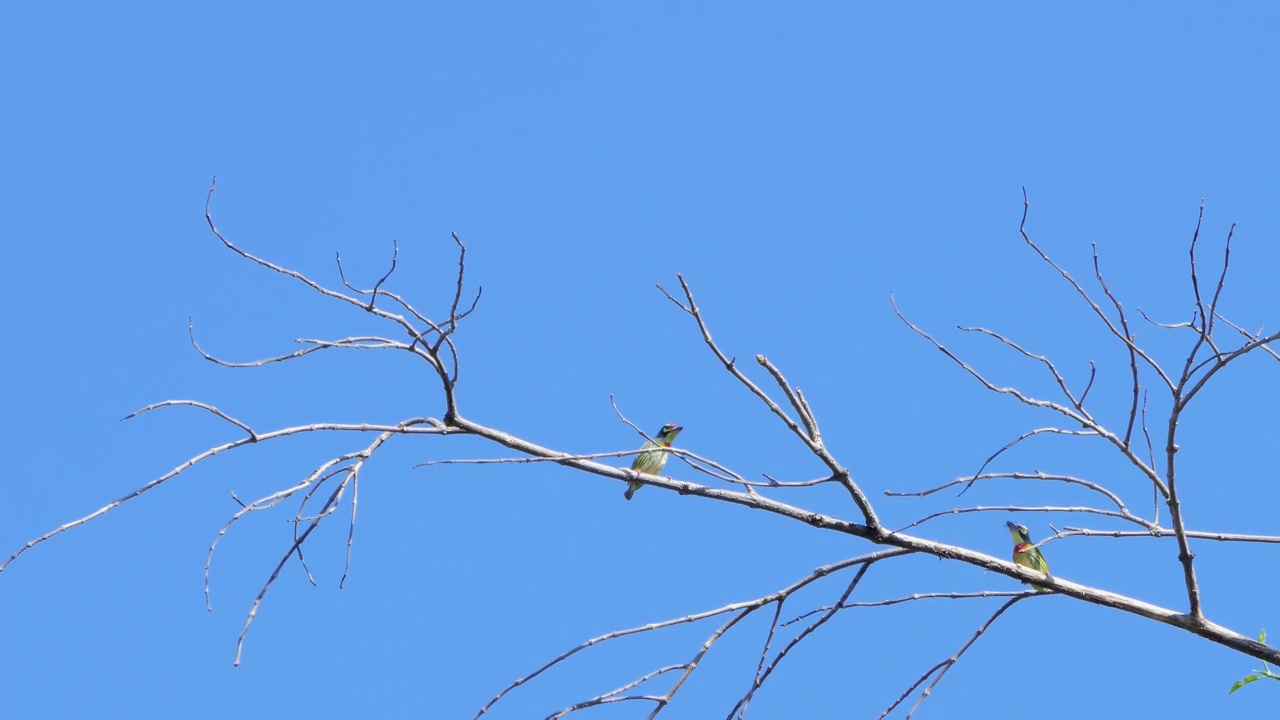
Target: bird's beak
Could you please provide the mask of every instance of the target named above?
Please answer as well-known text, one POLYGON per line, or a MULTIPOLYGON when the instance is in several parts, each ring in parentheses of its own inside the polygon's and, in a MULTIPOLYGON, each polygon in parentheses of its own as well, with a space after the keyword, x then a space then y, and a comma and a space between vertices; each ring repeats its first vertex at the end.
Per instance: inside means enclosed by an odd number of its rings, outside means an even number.
POLYGON ((1006 525, 1009 530, 1016 530, 1018 526, 1014 523, 1010 521, 1006 521, 1006 525))
POLYGON ((681 426, 676 426, 673 431, 674 432, 679 432, 685 429, 681 426))

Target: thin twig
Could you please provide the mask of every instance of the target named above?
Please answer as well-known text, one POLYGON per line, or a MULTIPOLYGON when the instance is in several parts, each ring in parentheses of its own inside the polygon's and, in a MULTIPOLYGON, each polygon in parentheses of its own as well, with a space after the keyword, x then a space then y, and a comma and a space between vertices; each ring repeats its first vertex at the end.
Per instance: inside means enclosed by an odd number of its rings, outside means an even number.
POLYGON ((650 695, 632 696, 625 696, 621 694, 654 678, 673 671, 685 669, 686 665, 674 665, 657 669, 620 687, 587 700, 565 708, 551 715, 547 716, 547 720, 555 720, 577 711, 592 707, 618 702, 637 700, 650 701, 659 701, 659 697, 650 695))
POLYGON ((1136 339, 1130 330, 1122 305, 1108 287, 1101 272, 1096 243, 1091 243, 1095 273, 1095 277, 1107 296, 1111 301, 1117 312, 1129 355, 1132 384, 1132 401, 1123 442, 1127 448, 1130 443, 1136 418, 1140 389, 1139 369, 1137 364, 1136 339))
MULTIPOLYGON (((281 558, 255 598, 247 615, 245 623, 237 640, 235 657, 233 663, 237 667, 241 661, 245 638, 266 594, 279 576, 280 572, 289 559, 301 546, 319 524, 321 519, 317 518, 310 523, 281 558)), ((326 504, 326 508, 335 503, 339 493, 345 486, 340 484, 331 495, 326 504)))
POLYGON ((1148 522, 1130 513, 1126 510, 1115 511, 1085 506, 1025 506, 1004 505, 1000 506, 980 506, 961 508, 952 508, 932 513, 921 518, 895 532, 902 532, 920 525, 930 520, 940 517, 982 512, 1035 512, 1058 513, 1084 513, 1119 518, 1139 525, 1145 528, 1151 526, 1148 522))
MULTIPOLYGON (((1255 334, 1250 333, 1242 327, 1232 322, 1220 314, 1216 314, 1217 318, 1231 327, 1245 337, 1251 340, 1256 340, 1262 336, 1262 331, 1260 330, 1255 334)), ((1280 353, 1265 345, 1261 345, 1260 348, 1274 359, 1280 362, 1280 353)))
MULTIPOLYGON (((735 360, 726 356, 714 341, 697 305, 689 286, 681 274, 677 273, 677 278, 685 295, 687 305, 678 301, 660 285, 656 286, 668 299, 694 318, 704 342, 729 373, 762 401, 802 442, 820 460, 826 465, 845 488, 863 516, 866 525, 874 531, 883 530, 880 521, 866 495, 852 478, 848 469, 841 465, 820 442, 812 437, 757 385, 748 378, 737 368, 735 360)), ((769 369, 768 361, 762 356, 757 356, 757 362, 769 369)), ((780 374, 774 375, 776 381, 780 374)))
MULTIPOLYGON (((934 678, 921 694, 918 700, 907 714, 905 720, 909 720, 947 672, 972 645, 979 639, 994 622, 1000 616, 1017 602, 1032 594, 1028 593, 1021 596, 1011 598, 994 613, 969 639, 956 653, 942 663, 930 670, 928 674, 920 679, 912 689, 917 686, 923 679, 936 670, 937 672, 934 678)), ((893 705, 880 717, 882 718, 892 710, 893 705)))
POLYGON ((907 596, 877 601, 868 601, 846 602, 835 605, 821 606, 781 624, 787 626, 815 614, 833 609, 840 610, 859 607, 882 607, 927 599, 975 599, 995 597, 1005 597, 1024 596, 1028 594, 1025 590, 1018 591, 943 592, 917 593, 907 596))
POLYGON ((1015 472, 990 473, 964 477, 922 491, 912 492, 884 491, 885 496, 896 497, 924 497, 959 484, 970 484, 979 480, 1001 479, 1051 481, 1078 485, 1085 487, 1106 497, 1125 513, 1129 511, 1118 495, 1098 483, 1069 475, 1046 473, 1042 471, 1030 472, 1015 472))
POLYGON ((125 416, 121 420, 128 420, 157 409, 166 407, 187 406, 196 407, 207 411, 245 431, 248 435, 251 442, 255 442, 260 438, 248 425, 230 416, 213 406, 199 401, 180 399, 176 400, 169 400, 151 404, 125 416))
POLYGON ((984 470, 996 459, 1002 454, 1027 439, 1043 434, 1052 434, 1074 436, 1096 436, 1097 432, 1090 430, 1067 430, 1055 427, 1046 427, 1034 429, 1023 434, 1006 444, 994 453, 987 457, 973 477, 957 495, 958 498, 963 495, 977 478, 981 477, 984 470))
MULTIPOLYGON (((1141 429, 1144 436, 1149 458, 1150 466, 1155 469, 1154 451, 1147 422, 1147 409, 1148 393, 1144 389, 1143 394, 1141 410, 1141 429)), ((1152 491, 1153 505, 1153 511, 1152 522, 1158 524, 1160 515, 1160 495, 1157 488, 1153 485, 1152 491)))
POLYGON ((1165 371, 1144 351, 1116 327, 1098 305, 1070 274, 1050 258, 1030 237, 1026 230, 1026 222, 1029 210, 1029 202, 1025 186, 1022 188, 1024 203, 1023 213, 1019 227, 1019 231, 1025 242, 1039 257, 1062 276, 1086 302, 1112 334, 1146 362, 1165 383, 1169 389, 1173 390, 1174 384, 1165 371))
MULTIPOLYGON (((1175 537, 1174 531, 1168 528, 1156 527, 1141 531, 1102 530, 1067 526, 1060 531, 1040 542, 1039 545, 1043 545, 1054 539, 1078 536, 1120 538, 1168 538, 1175 537)), ((1280 536, 1259 535, 1205 531, 1186 530, 1186 536, 1191 538, 1211 541, 1268 544, 1280 544, 1280 536)))
POLYGON ((1051 374, 1062 393, 1076 410, 1084 417, 1091 418, 1090 414, 1084 408, 1082 400, 1077 400, 1068 387, 1065 380, 1052 361, 1044 356, 1030 352, 1014 341, 996 332, 983 327, 974 327, 956 326, 959 331, 983 334, 995 339, 1020 353, 1025 357, 1036 361, 1044 365, 1051 374))
POLYGON ((879 551, 844 560, 817 568, 806 577, 774 593, 747 601, 735 603, 711 610, 624 630, 615 631, 592 638, 566 651, 532 672, 518 679, 503 689, 481 708, 473 718, 477 719, 485 714, 499 701, 516 688, 526 684, 546 671, 581 651, 616 638, 657 630, 677 625, 696 622, 709 618, 750 608, 758 608, 786 598, 802 588, 826 576, 861 564, 890 558, 909 553, 900 549, 879 551))
MULTIPOLYGON (((207 611, 212 611, 210 585, 210 569, 216 547, 232 526, 248 513, 272 508, 302 490, 310 486, 314 483, 318 486, 331 477, 346 471, 345 466, 331 471, 334 466, 351 459, 347 457, 337 457, 325 462, 300 482, 290 487, 274 492, 247 505, 240 503, 241 507, 222 527, 216 534, 207 550, 203 579, 203 588, 207 611)), ((297 538, 295 531, 295 543, 297 538)))
POLYGON ((800 417, 810 440, 816 445, 821 446, 816 420, 811 414, 807 405, 798 394, 798 388, 793 388, 779 369, 763 355, 757 354, 756 361, 771 375, 800 417))
POLYGON ((1167 490, 1157 472, 1140 459, 1119 437, 1091 418, 1073 409, 1052 401, 1043 400, 1029 396, 1014 387, 1005 387, 997 386, 921 328, 910 322, 897 307, 896 302, 891 293, 890 300, 895 313, 901 321, 959 366, 991 392, 1008 395, 1031 407, 1049 409, 1059 413, 1101 436, 1118 449, 1124 457, 1165 494, 1167 490))
MULTIPOLYGON (((399 434, 446 434, 451 431, 434 418, 414 418, 393 426, 365 424, 318 423, 306 426, 296 426, 252 436, 213 447, 188 459, 168 472, 152 480, 131 492, 86 515, 66 523, 26 543, 0 565, 0 573, 11 563, 27 551, 66 531, 91 521, 174 478, 191 467, 209 458, 251 443, 269 441, 277 438, 313 432, 391 432, 399 434), (418 427, 425 424, 431 427, 418 427)), ((194 402, 172 401, 165 403, 158 403, 157 407, 178 404, 194 404, 194 402)))
MULTIPOLYGON (((735 713, 739 720, 743 717, 755 693, 771 675, 792 649, 831 619, 838 612, 835 608, 825 613, 818 619, 799 633, 781 649, 763 672, 757 674, 751 686, 728 713, 726 720, 734 720, 735 713)), ((868 561, 861 566, 836 603, 838 605, 845 603, 875 561, 868 561)))

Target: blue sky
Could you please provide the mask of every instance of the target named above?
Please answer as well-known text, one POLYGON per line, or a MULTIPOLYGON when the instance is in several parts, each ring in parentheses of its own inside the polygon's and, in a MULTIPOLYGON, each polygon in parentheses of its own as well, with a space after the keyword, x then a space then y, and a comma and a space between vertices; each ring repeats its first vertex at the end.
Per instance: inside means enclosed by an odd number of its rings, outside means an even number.
MULTIPOLYGON (((123 415, 162 398, 198 398, 263 429, 314 422, 389 422, 442 411, 431 377, 396 354, 331 353, 250 371, 205 363, 187 344, 187 316, 208 351, 240 361, 293 351, 295 338, 391 333, 372 319, 232 256, 207 232, 201 210, 213 175, 218 226, 243 248, 336 285, 335 250, 360 285, 384 272, 394 238, 401 258, 391 286, 437 316, 451 298, 454 230, 469 244, 468 279, 485 287, 479 310, 457 335, 464 366, 459 398, 465 415, 567 452, 627 450, 636 437, 613 416, 608 396, 645 429, 681 422, 681 445, 748 473, 807 480, 819 466, 706 352, 693 325, 653 288, 685 274, 727 354, 768 354, 811 399, 832 450, 875 498, 888 523, 902 525, 958 500, 881 498, 882 490, 919 490, 974 471, 986 456, 1023 431, 1055 422, 981 388, 894 318, 888 299, 998 380, 1049 397, 1055 388, 1039 368, 954 325, 987 325, 1055 358, 1078 388, 1096 361, 1095 412, 1112 426, 1124 423, 1128 358, 1075 296, 1020 241, 1021 185, 1031 194, 1030 233, 1078 278, 1089 279, 1091 242, 1120 298, 1168 322, 1190 316, 1186 247, 1203 197, 1205 262, 1215 269, 1228 227, 1238 222, 1223 312, 1251 329, 1280 322, 1273 282, 1279 251, 1276 9, 1258 4, 882 5, 647 4, 283 6, 128 3, 8 3, 0 12, 0 232, 6 240, 8 413, 0 539, 9 549, 102 505, 235 433, 205 413, 176 408, 120 423, 123 415)), ((29 552, 0 576, 11 716, 169 717, 406 715, 467 718, 507 683, 588 637, 761 596, 866 546, 757 513, 646 488, 627 504, 619 483, 554 467, 412 467, 430 459, 502 455, 466 438, 399 438, 365 468, 351 575, 339 591, 347 526, 332 522, 306 547, 317 588, 291 563, 263 604, 239 668, 231 664, 243 617, 286 543, 292 507, 241 522, 213 558, 211 614, 201 598, 205 549, 237 505, 298 481, 324 459, 366 444, 350 437, 301 438, 216 458, 149 494, 29 552)), ((1225 688, 1258 663, 1168 628, 1055 596, 1021 603, 992 627, 924 704, 922 718, 1035 712, 1037 717, 1260 714, 1275 707, 1275 689, 1262 685, 1228 698, 1225 688)), ((956 650, 999 601, 936 601, 844 612, 794 652, 752 704, 753 717, 874 717, 925 669, 956 650)), ((1277 533, 1271 463, 1280 380, 1274 360, 1257 356, 1235 366, 1187 411, 1180 458, 1189 525, 1206 530, 1277 533)), ((492 718, 536 718, 690 655, 714 628, 704 624, 597 648, 507 698, 492 718)), ((1173 542, 1071 538, 1045 547, 1056 574, 1180 609, 1184 602, 1173 542)), ((1244 633, 1274 626, 1273 547, 1195 544, 1209 617, 1244 633)), ((664 717, 721 717, 748 685, 767 620, 759 617, 716 646, 664 717)), ((1096 479, 1146 511, 1150 489, 1098 442, 1051 439, 1010 452, 999 469, 1059 471, 1096 479)), ((921 591, 1016 589, 1014 581, 924 557, 874 567, 856 596, 866 601, 921 591)), ((1003 556, 1006 512, 933 520, 921 533, 1003 556)), ((1084 500, 1058 487, 1008 483, 976 487, 960 504, 1062 504, 1084 500)), ((1172 365, 1190 337, 1140 324, 1139 340, 1172 365)), ((836 578, 793 600, 786 616, 832 601, 844 586, 836 578)), ((834 493, 783 496, 852 516, 834 493)), ((1021 515, 1038 536, 1081 517, 1021 515)), ((633 705, 591 711, 592 717, 644 717, 633 705)))

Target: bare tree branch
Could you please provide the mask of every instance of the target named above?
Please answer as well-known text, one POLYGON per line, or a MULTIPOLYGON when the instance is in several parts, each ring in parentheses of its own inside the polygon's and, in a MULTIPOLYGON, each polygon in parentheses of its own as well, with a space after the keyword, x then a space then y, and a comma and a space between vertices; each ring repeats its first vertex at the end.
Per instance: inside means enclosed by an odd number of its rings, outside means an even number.
POLYGON ((189 316, 189 335, 192 346, 207 360, 223 367, 236 368, 260 367, 268 364, 283 362, 303 357, 321 350, 338 348, 345 349, 396 349, 409 351, 419 355, 410 345, 385 338, 370 336, 351 337, 332 341, 327 340, 299 338, 293 342, 310 346, 292 353, 245 362, 234 362, 221 359, 206 352, 194 338, 192 321, 189 316))
MULTIPOLYGON (((414 418, 393 426, 368 424, 319 423, 305 426, 296 426, 270 432, 252 435, 247 438, 212 447, 188 460, 162 475, 91 513, 64 524, 26 543, 0 565, 0 572, 28 550, 66 531, 90 521, 176 477, 185 470, 211 457, 251 443, 273 440, 277 438, 313 432, 388 432, 410 435, 431 434, 436 435, 447 434, 451 431, 434 418, 414 418), (431 427, 419 427, 425 424, 431 427)), ((193 401, 167 401, 151 407, 179 404, 198 405, 193 401)))
POLYGON ((604 642, 621 637, 658 630, 680 624, 696 622, 723 614, 755 610, 773 603, 783 601, 800 589, 824 577, 851 567, 908 554, 905 550, 893 549, 879 551, 844 560, 817 568, 804 578, 774 593, 747 601, 730 604, 716 609, 624 630, 616 631, 592 638, 572 648, 507 686, 481 708, 473 718, 475 720, 487 713, 494 705, 513 690, 523 685, 577 653, 604 642))
POLYGON ((979 480, 997 479, 1034 480, 1069 483, 1085 487, 1106 497, 1115 504, 1122 513, 1129 513, 1128 509, 1119 496, 1097 483, 1069 475, 1053 474, 1037 471, 1031 473, 1009 472, 980 474, 956 479, 938 486, 921 491, 909 492, 884 491, 885 496, 896 497, 924 497, 959 484, 971 484, 979 480))
POLYGON ((1125 333, 1121 332, 1082 287, 1060 266, 1047 256, 1030 237, 1026 231, 1026 221, 1029 209, 1029 202, 1025 186, 1023 189, 1024 205, 1022 219, 1019 226, 1019 231, 1027 245, 1070 284, 1085 301, 1113 335, 1124 343, 1126 347, 1144 360, 1164 382, 1169 389, 1173 390, 1174 384, 1162 368, 1125 333))
MULTIPOLYGON (((216 186, 216 178, 214 178, 207 193, 205 208, 205 219, 211 231, 227 249, 260 266, 295 279, 322 295, 354 305, 378 317, 391 321, 403 328, 414 341, 414 346, 428 344, 421 332, 402 316, 378 308, 371 303, 367 305, 352 297, 323 286, 303 274, 257 257, 231 243, 218 229, 213 220, 210 208, 216 186)), ((432 365, 441 379, 447 408, 445 415, 446 425, 456 410, 456 401, 453 390, 457 372, 456 363, 451 377, 438 357, 439 346, 456 325, 456 320, 451 314, 449 331, 440 333, 441 338, 429 354, 423 355, 432 365)), ((464 254, 465 248, 454 236, 461 249, 459 253, 464 254)), ((459 286, 462 281, 460 260, 459 286)))
POLYGON ((167 400, 146 406, 125 416, 122 420, 128 420, 157 409, 165 407, 188 406, 196 407, 207 411, 245 431, 249 436, 250 440, 256 442, 260 437, 246 424, 224 413, 216 407, 195 400, 167 400))
POLYGON ((926 688, 906 716, 909 720, 947 672, 959 659, 985 632, 994 622, 999 617, 1015 603, 1035 593, 1029 592, 1012 598, 1002 605, 969 639, 955 654, 931 668, 923 675, 880 715, 881 720, 891 713, 903 700, 930 676, 934 676, 933 680, 926 688))
MULTIPOLYGON (((820 441, 820 436, 812 437, 763 391, 737 368, 735 360, 727 357, 714 341, 695 301, 692 292, 682 275, 677 272, 677 278, 685 295, 687 305, 677 300, 658 284, 658 289, 676 305, 694 318, 703 338, 704 342, 729 373, 737 379, 764 403, 831 471, 848 492, 860 511, 867 526, 876 531, 882 530, 880 522, 870 502, 859 486, 853 481, 848 469, 839 464, 820 441)), ((778 373, 774 375, 776 381, 788 388, 787 393, 789 398, 795 397, 790 393, 788 382, 778 373)), ((768 369, 770 365, 764 355, 757 355, 757 362, 768 369)), ((816 420, 812 424, 816 433, 816 420)))
POLYGON ((1008 443, 987 458, 977 472, 973 474, 973 479, 967 482, 957 497, 962 496, 971 487, 973 483, 994 460, 1023 441, 1041 434, 1052 434, 1074 436, 1097 436, 1096 432, 1092 430, 1067 430, 1055 427, 1048 427, 1034 429, 1024 433, 1008 443))
MULTIPOLYGON (((1021 239, 1074 288, 1129 354, 1128 419, 1123 434, 1111 431, 1085 407, 1099 370, 1092 360, 1087 383, 1077 397, 1051 358, 1035 354, 998 332, 979 327, 960 327, 992 338, 1047 368, 1065 401, 1044 400, 1016 388, 996 385, 904 316, 890 296, 899 319, 993 393, 1008 395, 1025 405, 1052 411, 1083 427, 1079 431, 1047 426, 1027 431, 989 456, 976 473, 915 493, 885 491, 885 495, 924 497, 952 487, 997 479, 1028 480, 1076 485, 1102 496, 1116 509, 1083 505, 985 505, 933 511, 896 533, 883 526, 868 496, 826 445, 808 397, 762 354, 754 357, 787 399, 782 405, 744 374, 718 346, 684 276, 676 274, 684 297, 679 299, 658 286, 665 296, 693 319, 707 347, 726 371, 754 396, 829 470, 828 477, 785 483, 761 472, 766 481, 751 481, 725 465, 678 447, 661 450, 729 487, 717 487, 679 478, 648 475, 598 462, 604 458, 634 456, 642 450, 567 454, 464 417, 457 402, 458 352, 453 337, 461 321, 476 309, 482 290, 464 310, 467 249, 456 233, 457 271, 447 317, 435 322, 387 286, 398 266, 398 243, 394 241, 390 267, 367 291, 354 286, 345 276, 340 255, 334 255, 344 290, 328 288, 301 273, 255 256, 228 241, 214 224, 210 210, 214 187, 211 183, 204 211, 210 230, 226 248, 254 264, 296 280, 321 295, 350 304, 406 333, 406 340, 363 334, 333 340, 300 338, 297 352, 239 363, 217 359, 197 345, 189 318, 190 343, 203 358, 223 366, 241 368, 282 362, 327 349, 389 349, 410 352, 428 362, 440 383, 444 412, 440 419, 419 416, 396 424, 317 423, 260 433, 215 406, 193 400, 167 400, 129 414, 128 419, 164 407, 190 406, 211 413, 245 436, 207 449, 98 510, 33 539, 0 564, 0 571, 30 548, 89 521, 174 478, 199 462, 245 445, 316 432, 377 433, 365 448, 332 456, 283 487, 247 504, 231 493, 239 507, 211 541, 205 562, 205 597, 209 606, 209 571, 217 543, 242 516, 296 500, 287 546, 250 606, 237 643, 235 663, 240 663, 245 639, 261 605, 286 564, 296 555, 309 582, 315 582, 302 551, 320 522, 340 511, 349 488, 351 497, 341 588, 350 572, 361 472, 366 461, 393 436, 465 434, 513 452, 513 457, 432 460, 421 464, 551 463, 616 482, 636 482, 696 498, 767 512, 816 530, 835 532, 875 549, 821 568, 775 593, 704 612, 598 636, 567 651, 503 689, 478 711, 477 719, 515 689, 585 649, 616 638, 727 615, 685 662, 655 668, 622 686, 557 711, 550 719, 617 702, 652 703, 650 719, 664 711, 718 641, 758 609, 775 606, 749 686, 727 714, 742 719, 755 695, 791 650, 842 611, 928 599, 1009 598, 954 655, 930 668, 884 712, 891 713, 928 681, 909 718, 954 664, 1006 609, 1035 591, 920 593, 884 600, 849 600, 871 565, 911 554, 925 554, 1049 589, 1059 595, 1118 610, 1185 630, 1266 662, 1280 662, 1280 651, 1207 620, 1201 607, 1189 539, 1280 545, 1280 537, 1190 530, 1186 525, 1175 461, 1177 428, 1188 403, 1228 364, 1259 348, 1280 361, 1272 346, 1280 335, 1251 334, 1222 317, 1218 309, 1230 260, 1231 228, 1216 289, 1207 304, 1200 291, 1195 251, 1203 214, 1203 205, 1190 252, 1195 313, 1189 322, 1158 326, 1192 330, 1197 337, 1175 382, 1138 343, 1121 304, 1104 280, 1095 246, 1093 252, 1094 275, 1118 316, 1115 322, 1062 267, 1055 264, 1025 231, 1029 204, 1024 188, 1021 239), (1039 544, 1075 536, 1175 538, 1187 589, 1189 610, 1185 613, 1043 573, 967 548, 908 534, 904 531, 941 516, 994 512, 1085 513, 1124 520, 1140 528, 1128 531, 1065 527, 1039 544), (1040 472, 986 472, 989 465, 1023 441, 1042 435, 1101 436, 1153 486, 1153 520, 1133 515, 1117 493, 1097 482, 1069 475, 1040 472), (831 482, 842 484, 857 508, 854 520, 761 495, 755 487, 808 488, 831 482), (1162 380, 1171 393, 1163 475, 1156 467, 1139 360, 1162 380), (797 591, 826 576, 858 566, 837 600, 782 623, 784 603, 797 591), (1233 327, 1245 340, 1235 349, 1220 347, 1212 336, 1215 319, 1233 327), (660 678, 671 683, 664 693, 642 692, 639 688, 660 678), (1131 445, 1138 424, 1148 447, 1145 459, 1131 445), (1171 529, 1158 525, 1161 499, 1172 513, 1171 529), (816 616, 806 627, 782 643, 790 625, 816 616), (1197 355, 1205 345, 1213 351, 1208 358, 1197 355)), ((619 419, 648 441, 649 437, 612 404, 619 419)), ((822 499, 822 492, 791 495, 822 499)))
MULTIPOLYGON (((1160 527, 1154 527, 1141 531, 1102 530, 1072 527, 1068 526, 1038 544, 1043 545, 1053 539, 1080 536, 1123 538, 1166 538, 1175 537, 1175 532, 1171 529, 1160 527)), ((1280 544, 1280 536, 1259 535, 1205 531, 1188 530, 1184 533, 1190 538, 1224 542, 1259 543, 1264 544, 1280 544)))
POLYGON ((899 532, 916 527, 930 520, 946 516, 952 516, 980 512, 1034 512, 1057 513, 1079 513, 1092 514, 1122 519, 1139 525, 1145 528, 1150 526, 1148 522, 1125 511, 1114 511, 1084 506, 1022 506, 1007 505, 1003 506, 981 506, 962 508, 953 508, 932 513, 921 518, 902 528, 899 532))
POLYGON ((880 607, 889 606, 927 599, 974 599, 996 597, 1020 597, 1028 595, 1027 591, 1014 591, 947 592, 917 593, 907 596, 877 601, 868 601, 846 602, 816 608, 783 623, 783 626, 792 624, 812 615, 832 609, 840 610, 859 607, 880 607))
MULTIPOLYGON (((754 694, 763 684, 792 649, 831 619, 839 610, 833 608, 803 630, 782 648, 762 673, 758 672, 751 686, 730 711, 726 720, 733 720, 735 715, 741 720, 745 713, 754 694)), ((837 602, 837 606, 844 604, 856 588, 874 561, 868 561, 862 565, 837 602)), ((781 613, 781 600, 777 611, 781 613)))
POLYGON ((1129 356, 1132 381, 1132 402, 1123 442, 1127 448, 1130 442, 1138 408, 1139 395, 1141 386, 1137 362, 1136 339, 1129 328, 1122 305, 1108 287, 1101 272, 1096 243, 1092 243, 1092 248, 1095 277, 1106 295, 1111 301, 1117 312, 1129 356))
POLYGON ((624 696, 622 694, 654 678, 669 672, 686 669, 687 665, 671 665, 651 672, 616 689, 570 706, 548 716, 546 720, 553 720, 587 708, 619 702, 636 700, 657 702, 660 698, 652 695, 624 696))
POLYGON ((1194 556, 1186 535, 1181 500, 1178 493, 1175 456, 1179 448, 1176 439, 1180 417, 1188 403, 1214 374, 1232 360, 1257 347, 1252 341, 1239 350, 1224 356, 1210 338, 1212 323, 1229 263, 1230 232, 1227 239, 1223 267, 1218 286, 1207 310, 1203 304, 1198 282, 1195 251, 1203 220, 1204 204, 1202 200, 1190 247, 1189 256, 1191 280, 1199 321, 1197 339, 1186 356, 1178 383, 1172 391, 1172 403, 1166 432, 1166 481, 1169 491, 1166 500, 1179 550, 1178 559, 1182 566, 1189 607, 1189 614, 1196 619, 1203 619, 1199 586, 1194 566, 1194 556), (1214 352, 1215 364, 1203 373, 1188 392, 1187 387, 1199 369, 1193 366, 1200 348, 1206 341, 1214 352))
MULTIPOLYGON (((1030 352, 1017 343, 998 333, 983 327, 973 327, 957 326, 958 330, 965 332, 980 333, 993 338, 1017 351, 1025 357, 1039 362, 1044 365, 1051 374, 1062 393, 1075 409, 1083 416, 1088 418, 1092 417, 1083 406, 1083 400, 1077 400, 1067 385, 1063 377, 1055 365, 1047 357, 1030 352)), ((1091 376, 1090 387, 1093 382, 1091 376)))
MULTIPOLYGON (((234 524, 248 513, 272 508, 298 492, 313 485, 317 487, 330 478, 347 471, 346 467, 332 468, 351 459, 352 456, 343 456, 327 461, 317 468, 303 480, 297 484, 266 496, 247 505, 241 503, 241 510, 237 511, 223 526, 218 532, 208 548, 204 570, 204 593, 207 610, 212 611, 209 580, 211 564, 217 545, 234 524)), ((295 543, 299 540, 295 531, 295 543)))
POLYGON ((930 342, 933 346, 958 365, 990 391, 999 394, 1009 395, 1026 405, 1037 408, 1049 409, 1059 413, 1080 424, 1105 439, 1113 445, 1150 481, 1157 486, 1163 494, 1167 494, 1167 489, 1155 469, 1149 466, 1140 458, 1117 436, 1086 414, 1052 401, 1043 400, 1027 395, 1016 388, 997 386, 935 339, 928 333, 905 318, 891 294, 890 299, 895 315, 914 332, 930 342))
MULTIPOLYGON (((1255 335, 1250 333, 1240 326, 1232 322, 1220 314, 1217 314, 1218 319, 1225 323, 1250 340, 1256 340, 1262 337, 1262 333, 1260 329, 1255 335)), ((1264 343, 1258 347, 1275 359, 1280 362, 1280 354, 1264 343)))
MULTIPOLYGON (((1148 452, 1150 467, 1154 468, 1155 464, 1153 446, 1151 439, 1147 422, 1147 393, 1144 389, 1143 396, 1143 400, 1141 408, 1141 427, 1148 452)), ((1157 486, 1153 484, 1152 492, 1153 510, 1152 521, 1158 524, 1160 515, 1160 494, 1157 486)))

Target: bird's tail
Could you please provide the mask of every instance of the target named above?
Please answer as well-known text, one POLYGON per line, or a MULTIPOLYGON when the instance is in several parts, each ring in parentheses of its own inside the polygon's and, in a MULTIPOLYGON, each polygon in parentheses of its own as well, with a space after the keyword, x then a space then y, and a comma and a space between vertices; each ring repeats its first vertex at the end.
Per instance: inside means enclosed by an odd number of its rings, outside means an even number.
POLYGON ((625 499, 629 501, 633 498, 634 493, 636 489, 636 487, 629 485, 627 489, 624 494, 625 499))

